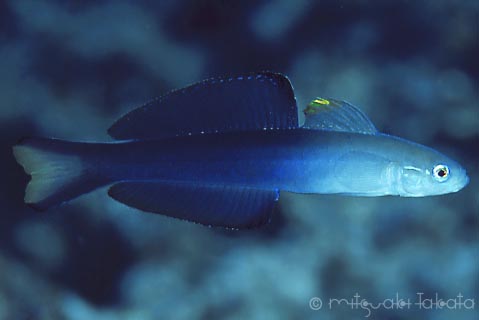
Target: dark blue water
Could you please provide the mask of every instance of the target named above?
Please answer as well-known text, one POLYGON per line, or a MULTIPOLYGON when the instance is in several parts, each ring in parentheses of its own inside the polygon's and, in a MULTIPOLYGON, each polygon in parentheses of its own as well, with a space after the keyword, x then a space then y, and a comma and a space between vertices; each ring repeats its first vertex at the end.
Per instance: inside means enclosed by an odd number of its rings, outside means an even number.
POLYGON ((369 319, 477 319, 479 315, 479 88, 479 7, 475 1, 386 1, 382 2, 290 0, 262 1, 15 1, 0 1, 0 161, 1 165, 0 204, 0 319, 360 319, 368 314, 367 302, 381 305, 369 319), (458 194, 426 198, 354 198, 331 196, 282 195, 279 211, 269 226, 259 230, 240 232, 209 228, 131 209, 109 199, 104 189, 42 214, 23 205, 23 192, 28 179, 11 154, 11 147, 20 137, 30 135, 82 140, 109 141, 106 130, 121 114, 164 92, 216 75, 235 75, 262 69, 286 73, 293 83, 300 108, 317 96, 345 99, 362 107, 380 130, 436 148, 458 160, 467 170, 472 182, 458 194), (340 305, 333 299, 348 299, 340 305))

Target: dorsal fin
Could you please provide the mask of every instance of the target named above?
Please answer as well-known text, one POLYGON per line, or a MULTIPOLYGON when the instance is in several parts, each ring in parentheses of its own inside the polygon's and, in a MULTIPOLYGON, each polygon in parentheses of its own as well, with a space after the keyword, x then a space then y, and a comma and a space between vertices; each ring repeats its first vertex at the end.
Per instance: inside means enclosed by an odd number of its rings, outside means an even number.
POLYGON ((227 78, 215 78, 202 81, 182 89, 173 91, 129 112, 114 123, 107 132, 115 139, 155 139, 175 136, 216 132, 246 131, 253 130, 298 128, 297 106, 292 87, 288 78, 280 73, 261 72, 252 74, 227 78))
POLYGON ((306 117, 303 128, 318 130, 353 132, 373 135, 379 133, 378 132, 374 125, 362 111, 348 102, 332 99, 316 98, 308 104, 307 108, 303 110, 306 117))

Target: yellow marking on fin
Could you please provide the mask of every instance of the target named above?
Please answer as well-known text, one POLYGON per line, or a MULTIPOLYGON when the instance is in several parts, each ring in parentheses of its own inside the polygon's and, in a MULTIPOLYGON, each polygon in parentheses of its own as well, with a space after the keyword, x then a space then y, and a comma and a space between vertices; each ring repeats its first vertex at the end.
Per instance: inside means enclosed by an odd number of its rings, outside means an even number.
POLYGON ((314 114, 319 112, 323 110, 327 110, 329 109, 328 106, 330 105, 330 101, 326 99, 320 98, 318 97, 310 102, 307 107, 304 111, 305 114, 314 114))
POLYGON ((325 105, 329 105, 330 103, 330 101, 326 99, 320 98, 316 98, 316 99, 311 102, 311 103, 325 105))

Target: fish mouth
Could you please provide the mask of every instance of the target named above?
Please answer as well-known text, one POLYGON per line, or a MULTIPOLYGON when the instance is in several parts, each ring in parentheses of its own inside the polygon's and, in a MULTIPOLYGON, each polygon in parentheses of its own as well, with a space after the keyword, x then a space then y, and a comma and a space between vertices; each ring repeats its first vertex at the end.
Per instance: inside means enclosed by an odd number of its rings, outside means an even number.
POLYGON ((455 187, 451 192, 454 193, 459 191, 466 187, 469 183, 470 182, 470 178, 464 173, 463 179, 461 179, 457 184, 456 182, 455 187))
POLYGON ((457 190, 458 191, 462 189, 468 185, 470 181, 470 179, 467 175, 463 176, 465 177, 463 182, 462 185, 461 184, 457 190))

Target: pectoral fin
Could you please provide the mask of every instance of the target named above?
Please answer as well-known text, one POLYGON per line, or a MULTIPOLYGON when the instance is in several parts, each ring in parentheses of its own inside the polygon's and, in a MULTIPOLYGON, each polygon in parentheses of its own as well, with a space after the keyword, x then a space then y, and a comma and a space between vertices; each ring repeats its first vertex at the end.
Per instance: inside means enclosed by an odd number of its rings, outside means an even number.
POLYGON ((349 152, 336 159, 334 172, 335 182, 342 185, 345 194, 363 196, 376 196, 386 194, 389 186, 386 184, 385 175, 384 177, 385 169, 392 163, 388 159, 379 155, 358 151, 349 152))

